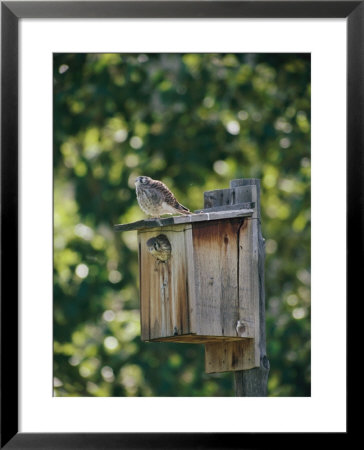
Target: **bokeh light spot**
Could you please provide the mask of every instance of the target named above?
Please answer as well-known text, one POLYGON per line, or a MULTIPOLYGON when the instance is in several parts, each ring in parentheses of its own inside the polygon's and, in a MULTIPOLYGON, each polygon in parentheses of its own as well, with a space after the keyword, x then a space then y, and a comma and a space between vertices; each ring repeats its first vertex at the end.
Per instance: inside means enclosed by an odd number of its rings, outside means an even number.
POLYGON ((103 319, 108 322, 110 322, 114 320, 115 319, 115 315, 114 311, 110 310, 105 310, 107 311, 104 311, 103 315, 103 319))
POLYGON ((115 350, 118 346, 118 341, 115 337, 111 336, 109 336, 104 339, 104 346, 109 350, 115 350))
POLYGON ((138 136, 133 136, 130 140, 130 146, 135 149, 139 149, 141 148, 143 144, 143 140, 138 136))
POLYGON ((110 282, 114 284, 120 282, 122 278, 122 274, 118 271, 117 270, 113 270, 109 272, 109 276, 108 278, 110 282))
POLYGON ((88 276, 89 270, 88 266, 84 264, 78 264, 75 271, 77 276, 82 279, 86 278, 88 276))
POLYGON ((58 70, 60 74, 62 74, 66 72, 69 68, 70 67, 66 64, 61 64, 63 65, 60 65, 58 70))
POLYGON ((226 128, 229 133, 233 135, 238 135, 240 131, 240 127, 239 123, 235 120, 231 120, 233 121, 229 121, 226 125, 226 128))
POLYGON ((219 160, 220 161, 215 161, 213 165, 213 168, 216 173, 220 175, 225 175, 228 171, 228 165, 225 161, 219 160))
POLYGON ((295 308, 292 312, 292 316, 297 320, 303 319, 306 315, 306 313, 305 308, 299 307, 297 308, 295 308))

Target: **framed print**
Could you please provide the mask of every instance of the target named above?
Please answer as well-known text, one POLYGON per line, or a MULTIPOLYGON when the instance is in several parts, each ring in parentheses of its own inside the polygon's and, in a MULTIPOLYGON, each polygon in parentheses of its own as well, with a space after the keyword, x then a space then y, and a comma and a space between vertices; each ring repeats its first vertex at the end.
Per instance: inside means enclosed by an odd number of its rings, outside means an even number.
MULTIPOLYGON (((1 2, 1 206, 1 446, 5 448, 81 448, 210 447, 235 448, 242 439, 250 446, 281 433, 347 433, 346 350, 346 301, 355 290, 360 267, 353 254, 353 240, 361 240, 363 227, 363 35, 364 7, 362 2, 247 1, 21 2, 1 2), (251 279, 261 280, 261 275, 243 275, 242 223, 229 231, 218 216, 218 233, 223 234, 223 248, 214 247, 203 222, 195 228, 193 214, 209 214, 208 221, 222 213, 215 192, 239 194, 240 179, 254 180, 240 201, 228 198, 231 225, 237 223, 235 205, 262 225, 265 240, 265 270, 267 358, 262 344, 247 368, 257 374, 247 382, 240 368, 207 370, 213 363, 211 345, 253 338, 249 330, 258 324, 259 311, 245 322, 217 302, 218 297, 233 297, 232 286, 246 295, 251 279), (150 223, 172 209, 184 215, 166 219, 158 237, 150 223), (163 208, 156 197, 142 197, 140 184, 149 184, 163 196, 163 208), (251 386, 265 370, 270 372, 263 391, 251 386), (142 223, 152 230, 124 231, 123 224, 142 223), (336 370, 334 409, 329 375, 336 370), (184 288, 189 300, 187 313, 179 298, 184 288), (193 310, 206 295, 209 300, 196 316, 193 310), (208 342, 205 355, 195 343, 208 342), (259 202, 259 185, 261 189, 260 214, 254 211, 259 202), (226 318, 235 326, 227 332, 226 318), (178 272, 184 282, 174 281, 178 272), (231 263, 236 251, 238 263, 231 263), (205 244, 209 257, 201 249, 205 244)), ((253 337, 263 342, 264 333, 253 337)))

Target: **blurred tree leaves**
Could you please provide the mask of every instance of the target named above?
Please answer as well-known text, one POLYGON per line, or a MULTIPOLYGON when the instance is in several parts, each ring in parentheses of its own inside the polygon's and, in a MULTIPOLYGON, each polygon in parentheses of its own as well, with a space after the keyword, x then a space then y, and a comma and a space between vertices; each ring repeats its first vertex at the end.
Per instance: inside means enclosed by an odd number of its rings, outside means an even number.
POLYGON ((142 174, 163 180, 176 194, 180 201, 193 210, 203 207, 203 191, 228 187, 230 179, 256 177, 262 180, 262 223, 266 244, 267 345, 271 368, 268 389, 271 396, 310 396, 310 56, 306 54, 54 54, 54 388, 56 396, 234 396, 232 373, 205 375, 204 370, 204 349, 198 345, 143 343, 140 339, 137 246, 136 233, 114 233, 111 225, 140 219, 144 216, 135 202, 134 178, 142 174))

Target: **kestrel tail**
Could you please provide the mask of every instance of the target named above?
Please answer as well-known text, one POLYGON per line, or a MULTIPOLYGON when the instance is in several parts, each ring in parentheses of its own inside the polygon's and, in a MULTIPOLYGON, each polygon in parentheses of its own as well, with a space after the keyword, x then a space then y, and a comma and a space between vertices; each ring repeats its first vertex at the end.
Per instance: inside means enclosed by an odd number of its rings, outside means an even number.
POLYGON ((187 208, 179 203, 173 194, 165 184, 159 181, 146 176, 138 176, 135 181, 137 199, 141 209, 148 215, 155 217, 159 217, 163 214, 186 214, 184 215, 192 214, 187 208))

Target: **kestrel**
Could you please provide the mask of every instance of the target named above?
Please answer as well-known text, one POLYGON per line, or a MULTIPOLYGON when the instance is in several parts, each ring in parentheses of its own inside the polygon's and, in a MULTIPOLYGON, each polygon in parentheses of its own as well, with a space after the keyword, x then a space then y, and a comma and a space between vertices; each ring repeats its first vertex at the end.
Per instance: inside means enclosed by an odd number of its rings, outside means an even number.
POLYGON ((137 201, 141 209, 148 215, 158 218, 163 214, 186 214, 184 215, 192 214, 189 210, 178 202, 173 194, 164 183, 146 176, 140 176, 135 179, 137 201))
POLYGON ((165 235, 161 234, 157 236, 150 238, 146 243, 148 250, 154 257, 160 261, 164 262, 168 260, 171 254, 171 245, 168 239, 165 235))

